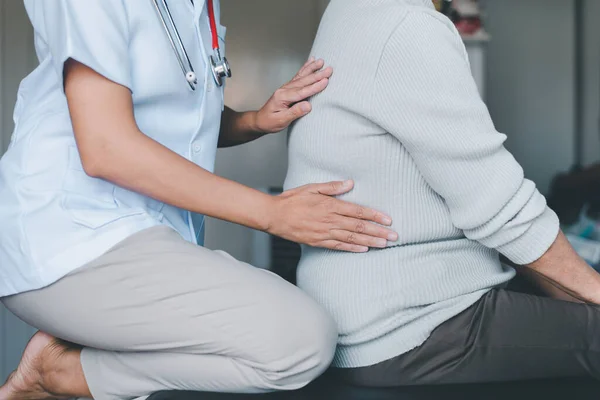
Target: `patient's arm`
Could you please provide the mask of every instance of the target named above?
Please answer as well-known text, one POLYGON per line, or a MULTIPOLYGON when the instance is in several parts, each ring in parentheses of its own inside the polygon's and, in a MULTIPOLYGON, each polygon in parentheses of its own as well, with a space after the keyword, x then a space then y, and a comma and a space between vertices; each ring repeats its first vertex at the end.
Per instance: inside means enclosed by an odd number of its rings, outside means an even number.
POLYGON ((423 177, 432 189, 444 199, 454 225, 463 231, 466 237, 498 251, 516 264, 526 266, 522 270, 553 296, 564 298, 570 297, 600 304, 600 276, 577 255, 559 229, 559 222, 554 212, 547 208, 545 200, 532 182, 524 178, 523 170, 514 158, 503 146, 506 136, 497 132, 486 107, 479 95, 471 74, 464 46, 460 38, 448 21, 436 15, 412 13, 405 18, 389 38, 380 60, 374 83, 371 111, 374 121, 398 139, 411 156, 423 177))
POLYGON ((503 145, 507 137, 496 130, 486 106, 480 96, 472 76, 463 43, 449 22, 433 15, 412 13, 403 20, 390 38, 383 52, 376 75, 372 95, 372 119, 396 138, 408 152, 422 176, 433 190, 445 200, 453 224, 464 232, 465 237, 496 250, 518 265, 528 265, 541 257, 557 238, 560 223, 554 212, 547 208, 545 200, 532 181, 525 179, 523 169, 503 145))
POLYGON ((570 294, 551 280, 529 268, 512 265, 516 270, 518 275, 522 277, 539 290, 542 294, 555 299, 577 303, 584 303, 587 302, 570 294))
POLYGON ((574 250, 561 231, 553 244, 541 258, 527 266, 517 267, 517 271, 529 279, 548 295, 562 300, 600 304, 600 275, 583 260, 574 250))

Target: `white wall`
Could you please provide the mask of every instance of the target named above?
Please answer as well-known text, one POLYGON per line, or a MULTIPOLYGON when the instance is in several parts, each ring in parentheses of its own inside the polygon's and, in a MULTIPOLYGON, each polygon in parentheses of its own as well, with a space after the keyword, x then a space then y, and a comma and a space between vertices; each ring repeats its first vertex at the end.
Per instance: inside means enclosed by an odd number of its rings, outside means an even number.
POLYGON ((317 0, 318 11, 320 15, 322 15, 329 4, 329 1, 331 0, 317 0))
MULTIPOLYGON (((568 169, 574 161, 574 112, 573 108, 574 96, 574 13, 573 0, 488 0, 487 5, 487 26, 492 38, 489 47, 487 90, 488 105, 498 130, 508 135, 507 147, 524 167, 526 175, 537 183, 542 191, 546 191, 552 177, 556 172, 568 169)), ((591 15, 589 19, 595 23, 591 15)))
MULTIPOLYGON (((324 5, 322 0, 301 1, 293 0, 221 0, 222 20, 227 27, 227 56, 233 68, 233 78, 229 80, 226 92, 226 104, 237 110, 257 109, 262 106, 274 91, 284 83, 291 79, 308 57, 324 5)), ((256 188, 262 188, 282 185, 287 169, 286 133, 282 133, 264 138, 244 146, 218 151, 216 170, 218 174, 256 188)), ((251 257, 251 231, 245 227, 210 219, 207 223, 206 247, 224 249, 240 260, 249 261, 251 257)))
POLYGON ((8 145, 13 128, 12 114, 16 98, 16 93, 21 79, 34 68, 37 62, 33 44, 33 32, 30 26, 21 1, 0 0, 0 156, 8 145))
POLYGON ((596 0, 586 0, 584 12, 585 20, 585 72, 584 77, 585 81, 584 100, 583 104, 584 108, 584 145, 583 160, 584 164, 591 164, 600 161, 600 24, 598 24, 598 18, 600 15, 600 1, 596 0))

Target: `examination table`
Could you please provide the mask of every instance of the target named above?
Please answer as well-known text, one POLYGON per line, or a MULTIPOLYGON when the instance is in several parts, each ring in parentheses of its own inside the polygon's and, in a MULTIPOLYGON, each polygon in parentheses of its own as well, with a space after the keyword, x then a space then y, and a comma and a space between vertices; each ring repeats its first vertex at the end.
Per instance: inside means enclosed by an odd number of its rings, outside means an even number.
POLYGON ((600 400, 600 382, 578 379, 568 379, 522 382, 497 383, 473 385, 434 386, 428 387, 406 387, 394 389, 369 389, 347 386, 334 381, 326 377, 318 380, 304 389, 296 392, 287 392, 257 395, 244 395, 180 392, 161 392, 151 396, 148 400, 241 400, 245 399, 268 400, 394 400, 526 400, 600 400))

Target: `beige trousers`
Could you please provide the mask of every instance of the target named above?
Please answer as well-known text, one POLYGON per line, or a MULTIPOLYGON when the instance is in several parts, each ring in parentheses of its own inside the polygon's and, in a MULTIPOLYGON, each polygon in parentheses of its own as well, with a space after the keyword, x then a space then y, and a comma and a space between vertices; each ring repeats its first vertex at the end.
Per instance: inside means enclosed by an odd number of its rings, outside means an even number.
POLYGON ((291 390, 304 386, 323 372, 333 358, 337 335, 334 323, 320 307, 300 290, 271 273, 240 262, 223 252, 213 251, 186 242, 174 231, 164 226, 137 233, 88 265, 46 288, 9 297, 2 300, 8 309, 29 324, 54 336, 84 346, 81 359, 86 379, 95 399, 126 399, 144 396, 163 390, 186 390, 243 393, 257 393, 275 390, 291 390))

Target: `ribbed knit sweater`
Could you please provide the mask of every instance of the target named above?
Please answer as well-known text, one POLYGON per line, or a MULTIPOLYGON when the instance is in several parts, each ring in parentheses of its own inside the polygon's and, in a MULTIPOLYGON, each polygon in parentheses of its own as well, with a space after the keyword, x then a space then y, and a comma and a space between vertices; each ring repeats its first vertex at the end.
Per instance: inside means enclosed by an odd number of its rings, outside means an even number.
POLYGON ((327 90, 312 99, 313 112, 292 127, 289 145, 289 170, 285 185, 287 189, 310 183, 355 179, 355 190, 340 198, 380 210, 392 216, 401 239, 384 249, 355 254, 305 247, 298 271, 298 285, 327 308, 337 322, 340 335, 334 365, 338 367, 358 367, 372 365, 404 353, 422 344, 436 327, 471 306, 488 291, 504 284, 514 276, 514 271, 499 262, 499 252, 518 264, 528 264, 542 256, 556 239, 559 227, 558 220, 532 182, 524 178, 523 169, 503 146, 506 136, 497 132, 473 80, 463 42, 451 22, 432 7, 431 0, 332 0, 319 29, 312 55, 323 58, 335 69, 327 90))

